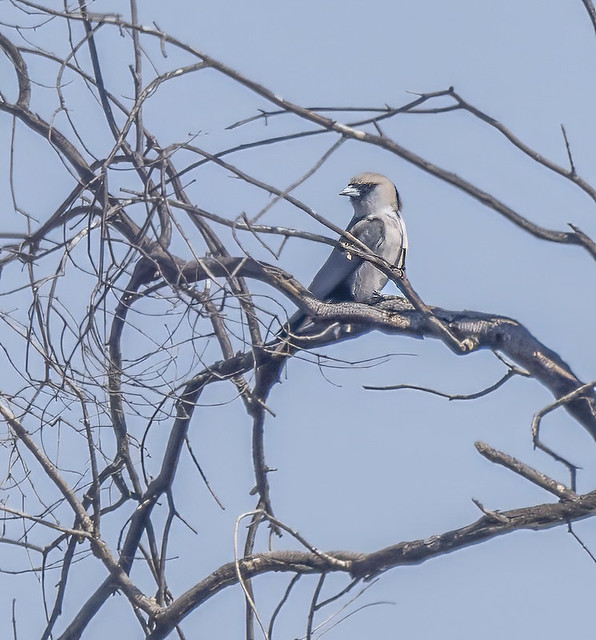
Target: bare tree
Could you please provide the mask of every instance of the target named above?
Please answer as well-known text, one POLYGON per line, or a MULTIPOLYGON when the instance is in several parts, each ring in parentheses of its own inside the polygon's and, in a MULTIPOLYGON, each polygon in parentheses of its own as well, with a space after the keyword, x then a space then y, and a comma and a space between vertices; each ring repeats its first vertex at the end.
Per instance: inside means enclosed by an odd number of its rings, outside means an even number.
MULTIPOLYGON (((576 467, 539 440, 543 415, 561 406, 596 439, 596 383, 581 381, 561 357, 512 318, 485 312, 442 309, 422 299, 404 273, 374 256, 291 192, 310 179, 345 142, 378 147, 467 194, 512 223, 512 233, 524 232, 551 243, 568 244, 596 259, 596 242, 575 225, 562 231, 539 226, 492 194, 402 146, 384 131, 384 125, 404 115, 465 112, 536 163, 596 200, 596 188, 578 173, 567 137, 568 164, 560 167, 451 88, 420 95, 396 108, 308 108, 276 96, 275 92, 154 26, 141 26, 133 0, 129 17, 91 13, 84 2, 63 11, 24 0, 13 0, 14 17, 3 22, 0 44, 12 70, 2 81, 0 109, 13 128, 8 184, 14 213, 1 235, 3 368, 1 414, 6 424, 2 511, 4 549, 18 548, 18 567, 39 577, 40 593, 31 594, 31 603, 43 602, 45 625, 41 638, 78 639, 118 591, 146 637, 156 640, 175 632, 184 638, 184 619, 214 595, 239 584, 245 593, 247 638, 260 626, 265 637, 275 637, 275 622, 303 574, 319 575, 304 623, 308 639, 315 634, 316 614, 336 602, 350 602, 370 580, 395 567, 417 563, 522 529, 543 529, 572 523, 596 513, 596 492, 576 494, 576 467), (503 378, 475 396, 490 394, 516 375, 532 378, 551 392, 554 402, 537 413, 532 426, 535 442, 570 470, 568 486, 485 444, 477 443, 478 453, 556 496, 556 501, 497 512, 482 507, 477 521, 423 540, 400 541, 377 551, 325 552, 279 518, 264 444, 268 397, 290 357, 375 330, 387 333, 387 344, 396 336, 436 338, 459 356, 487 348, 507 364, 503 378), (175 488, 183 466, 194 465, 194 482, 209 487, 209 476, 201 466, 209 452, 194 450, 191 435, 199 420, 201 397, 216 383, 232 384, 252 427, 253 509, 238 516, 235 556, 211 573, 178 531, 188 531, 192 497, 175 488), (167 145, 146 125, 145 110, 181 78, 209 74, 249 99, 239 105, 246 117, 228 125, 239 136, 233 146, 209 151, 198 134, 167 145), (319 302, 284 267, 283 250, 291 238, 337 246, 342 237, 355 253, 382 269, 403 293, 371 304, 319 302), (281 187, 248 170, 260 153, 303 139, 324 137, 329 143, 326 151, 296 183, 281 187), (210 169, 235 177, 237 193, 260 192, 269 200, 255 216, 236 215, 201 204, 210 185, 200 178, 210 169), (23 171, 23 154, 40 158, 56 181, 56 190, 32 211, 27 191, 36 192, 38 177, 23 171), (277 571, 292 574, 287 587, 278 589, 277 606, 265 617, 252 578, 277 571), (280 202, 315 219, 324 234, 261 221, 262 216, 280 202), (315 318, 309 331, 289 341, 278 334, 295 304, 315 318), (286 133, 270 136, 264 127, 248 141, 242 134, 248 126, 275 122, 286 117, 286 133), (323 598, 320 591, 332 572, 347 577, 335 596, 323 598), (173 586, 168 560, 175 556, 187 565, 186 580, 173 586), (106 80, 113 73, 135 93, 124 99, 106 80), (116 50, 117 72, 107 69, 106 42, 116 50), (65 43, 52 51, 48 43, 57 33, 65 43)), ((583 2, 596 29, 593 3, 583 2)))

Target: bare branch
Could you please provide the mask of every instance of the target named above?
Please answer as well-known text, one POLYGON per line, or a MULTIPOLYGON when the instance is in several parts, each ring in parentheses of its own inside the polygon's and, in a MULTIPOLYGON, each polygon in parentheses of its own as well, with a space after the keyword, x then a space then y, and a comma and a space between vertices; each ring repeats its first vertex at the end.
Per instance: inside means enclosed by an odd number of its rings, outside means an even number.
MULTIPOLYGON (((238 584, 245 593, 247 639, 252 640, 259 627, 268 638, 302 575, 313 575, 309 610, 303 612, 306 637, 316 637, 343 620, 336 612, 317 625, 317 612, 347 595, 355 585, 397 566, 414 564, 521 529, 546 529, 596 514, 596 492, 576 495, 574 466, 540 442, 541 418, 561 406, 596 440, 596 386, 583 383, 568 364, 518 322, 502 315, 439 308, 422 299, 403 271, 377 257, 365 244, 316 211, 307 188, 302 200, 293 195, 332 157, 344 164, 352 147, 371 145, 462 191, 539 239, 581 246, 596 258, 596 241, 572 223, 563 232, 540 226, 496 196, 398 143, 388 133, 403 117, 460 112, 468 124, 499 133, 514 156, 521 156, 596 200, 596 189, 578 174, 571 141, 561 126, 568 162, 561 166, 539 153, 496 118, 463 99, 454 89, 416 94, 400 106, 301 106, 145 20, 147 8, 129 0, 130 20, 114 13, 94 13, 84 0, 54 8, 29 0, 13 0, 6 10, 18 12, 19 20, 5 19, 0 45, 12 75, 0 92, 0 114, 8 124, 9 170, 6 183, 15 214, 7 223, 0 252, 4 370, 0 417, 5 424, 2 543, 23 556, 40 554, 40 560, 3 573, 27 573, 40 582, 41 604, 41 638, 79 639, 117 591, 122 593, 131 616, 145 638, 164 638, 174 630, 183 639, 182 620, 213 595, 238 584), (466 526, 421 540, 397 543, 372 553, 324 551, 274 515, 291 508, 277 503, 266 419, 272 390, 289 358, 314 359, 299 353, 358 337, 377 329, 392 338, 436 338, 459 356, 487 349, 516 363, 496 382, 473 394, 447 393, 402 383, 382 389, 415 388, 451 399, 477 399, 496 390, 515 375, 533 378, 554 395, 554 402, 536 413, 532 425, 535 445, 567 465, 573 475, 570 488, 510 456, 479 443, 481 454, 555 495, 561 501, 502 512, 478 505, 484 516, 466 526), (250 519, 240 552, 237 519, 234 560, 178 541, 177 525, 190 535, 218 525, 196 497, 180 489, 188 471, 215 496, 205 473, 229 475, 225 460, 213 462, 212 450, 204 446, 202 425, 211 419, 201 406, 229 405, 240 398, 251 427, 243 484, 224 489, 226 507, 240 499, 250 519), (287 271, 260 258, 291 253, 289 238, 299 239, 307 261, 308 242, 324 243, 372 264, 396 284, 405 297, 379 295, 371 304, 317 300, 287 271), (252 117, 227 116, 227 132, 208 137, 201 101, 195 101, 197 132, 161 143, 150 124, 176 84, 213 80, 251 101, 252 117), (290 141, 298 141, 310 152, 301 176, 273 180, 262 159, 275 149, 290 158, 290 141), (274 598, 277 605, 267 622, 256 577, 280 572, 293 575, 274 598), (210 176, 230 173, 241 195, 232 202, 214 197, 210 176), (322 225, 332 237, 284 226, 287 208, 322 225), (288 300, 313 320, 295 335, 283 332, 288 300), (48 174, 61 176, 48 188, 30 169, 29 159, 39 148, 49 160, 48 174), (88 594, 71 598, 74 569, 80 561, 88 594), (280 125, 269 138, 243 125, 280 125), (324 596, 333 572, 344 577, 329 597, 324 596), (199 563, 188 561, 195 549, 206 553, 199 563), (182 588, 174 559, 186 569, 182 588), (56 53, 50 51, 57 33, 63 37, 56 53), (201 574, 205 557, 216 571, 201 574), (271 224, 257 224, 266 211, 271 224), (31 148, 19 142, 24 131, 31 148), (257 191, 260 201, 243 197, 257 191), (284 550, 274 549, 283 535, 284 550)), ((355 356, 324 360, 324 366, 362 367, 392 361, 387 353, 369 361, 355 356)), ((596 16, 592 1, 583 3, 596 30, 596 16)), ((13 635, 17 634, 16 606, 12 608, 13 635)), ((354 602, 345 597, 340 611, 354 602)))
MULTIPOLYGON (((523 529, 538 530, 549 528, 588 517, 596 511, 596 491, 579 497, 576 501, 537 505, 532 507, 500 512, 504 520, 496 522, 492 517, 485 516, 467 526, 426 539, 402 542, 368 554, 361 554, 346 552, 328 552, 329 556, 348 563, 350 575, 369 579, 392 568, 422 563, 438 555, 464 548, 509 532, 523 529)), ((310 552, 286 551, 258 554, 221 566, 216 571, 175 600, 168 608, 156 617, 156 626, 148 640, 160 640, 166 637, 175 622, 179 621, 206 600, 225 588, 238 582, 237 567, 245 579, 271 572, 314 573, 320 574, 339 570, 329 565, 327 561, 310 552)))
POLYGON ((587 11, 595 31, 596 33, 596 10, 592 1, 593 0, 582 0, 583 3, 587 11))
POLYGON ((479 453, 492 462, 502 465, 521 476, 555 495, 563 500, 577 501, 577 494, 558 482, 514 458, 489 446, 485 443, 476 441, 475 446, 479 453))

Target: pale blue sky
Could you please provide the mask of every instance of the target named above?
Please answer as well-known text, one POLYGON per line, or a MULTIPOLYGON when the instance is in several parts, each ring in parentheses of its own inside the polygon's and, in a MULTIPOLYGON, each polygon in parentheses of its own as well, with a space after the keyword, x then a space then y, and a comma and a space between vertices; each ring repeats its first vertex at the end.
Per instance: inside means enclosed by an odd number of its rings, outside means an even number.
MULTIPOLYGON (((442 533, 480 518, 472 496, 494 511, 550 501, 552 497, 478 456, 472 443, 480 439, 565 482, 565 470, 532 448, 530 425, 533 414, 553 399, 537 382, 517 378, 492 395, 473 402, 454 402, 413 391, 364 392, 362 384, 419 384, 454 393, 472 393, 496 381, 505 369, 489 351, 458 358, 438 342, 374 334, 324 350, 327 355, 350 361, 397 353, 376 368, 319 371, 316 365, 295 357, 268 401, 276 416, 267 418, 266 443, 273 503, 277 516, 319 548, 369 551, 394 543, 442 533)), ((413 98, 408 92, 434 91, 451 86, 551 159, 564 165, 568 161, 560 125, 565 125, 579 174, 595 180, 596 40, 582 3, 538 0, 492 2, 473 0, 277 2, 165 2, 140 1, 141 23, 156 22, 162 29, 302 106, 398 106, 413 98)), ((365 169, 387 174, 400 188, 410 240, 407 274, 427 304, 507 315, 519 320, 539 339, 559 354, 585 382, 596 378, 594 262, 581 248, 538 241, 470 198, 378 148, 345 143, 295 195, 340 226, 351 217, 349 203, 337 195, 351 176, 365 169)), ((544 533, 521 532, 414 567, 391 570, 352 607, 382 600, 395 603, 363 609, 328 634, 328 638, 428 638, 501 640, 506 630, 513 637, 591 637, 596 568, 562 527, 544 533)), ((572 185, 538 167, 508 146, 498 134, 460 114, 405 115, 383 126, 399 143, 486 189, 538 224, 562 231, 570 221, 596 238, 594 202, 572 185)), ((179 593, 233 557, 233 527, 238 515, 253 508, 249 421, 238 400, 224 407, 205 406, 197 412, 190 436, 207 476, 227 509, 220 512, 186 461, 176 484, 178 506, 199 535, 178 527, 172 537, 193 548, 193 563, 172 561, 172 589, 179 593)), ((270 107, 259 98, 209 71, 164 84, 145 107, 145 124, 165 147, 199 133, 195 143, 213 152, 257 138, 311 128, 308 124, 285 116, 227 132, 226 125, 270 107)), ((300 177, 336 140, 327 135, 227 157, 228 161, 283 189, 300 177)), ((20 128, 17 156, 19 198, 40 219, 62 199, 69 178, 59 166, 53 176, 35 138, 20 128)), ((197 171, 188 193, 198 205, 229 217, 258 212, 268 199, 216 167, 197 171)), ((243 594, 237 586, 212 599, 185 623, 186 637, 243 637, 243 594)), ((579 490, 594 489, 594 441, 560 409, 544 421, 546 442, 581 466, 579 490)), ((130 97, 130 41, 104 28, 98 37, 109 89, 130 97)), ((122 596, 114 596, 83 638, 141 637, 122 596)), ((327 246, 290 242, 278 264, 308 284, 329 251, 327 246)), ((279 638, 301 635, 315 579, 303 578, 296 598, 279 621, 279 638)), ((32 576, 0 576, 0 592, 17 594, 23 637, 39 637, 39 620, 25 617, 26 594, 38 587, 32 576)), ((319 225, 282 203, 265 215, 263 223, 293 225, 322 232, 319 225)), ((289 576, 265 576, 254 583, 265 614, 284 590, 289 576)), ((82 568, 74 573, 78 590, 64 606, 72 614, 88 594, 89 577, 82 568)), ((146 43, 160 70, 191 62, 170 48, 164 61, 155 42, 146 43)), ((200 401, 206 405, 235 397, 232 384, 211 388, 200 401)), ((53 112, 54 93, 38 88, 36 110, 47 116, 53 112)), ((594 552, 596 525, 591 520, 574 526, 594 552)), ((128 2, 91 2, 89 10, 128 12, 128 2)), ((0 601, 0 635, 9 634, 10 598, 0 601)), ((100 125, 91 137, 98 150, 109 150, 113 141, 100 125)), ((19 225, 3 183, 1 195, 9 229, 19 225)), ((82 124, 94 124, 88 98, 73 112, 82 124)), ((84 307, 89 294, 73 289, 62 297, 84 307)), ((10 121, 0 118, 3 149, 9 144, 10 121)), ((277 548, 297 546, 287 537, 274 543, 277 548)), ((292 309, 279 294, 259 286, 270 295, 292 309)), ((360 116, 337 116, 347 122, 360 116)), ((274 260, 263 250, 257 257, 274 260)))

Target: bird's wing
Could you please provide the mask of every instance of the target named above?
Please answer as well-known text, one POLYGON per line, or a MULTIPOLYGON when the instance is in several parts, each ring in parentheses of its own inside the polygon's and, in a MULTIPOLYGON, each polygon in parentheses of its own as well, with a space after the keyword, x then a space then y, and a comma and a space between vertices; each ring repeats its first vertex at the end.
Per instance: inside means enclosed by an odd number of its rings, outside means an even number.
POLYGON ((351 275, 360 263, 362 261, 357 258, 350 259, 342 249, 335 248, 327 260, 316 275, 309 287, 309 291, 317 298, 324 300, 341 284, 351 275))
POLYGON ((366 216, 368 217, 358 220, 352 227, 347 229, 349 232, 374 252, 377 253, 385 240, 386 230, 386 226, 383 220, 377 216, 366 216))
MULTIPOLYGON (((309 287, 309 291, 317 298, 321 300, 327 300, 354 272, 362 263, 363 259, 353 256, 349 257, 345 249, 335 248, 327 260, 316 275, 309 287)), ((377 251, 383 243, 384 237, 384 224, 379 218, 357 218, 353 217, 348 226, 347 230, 372 250, 377 251)), ((294 334, 300 330, 308 315, 299 310, 289 319, 283 331, 287 334, 294 334)))
MULTIPOLYGON (((319 299, 324 299, 328 296, 351 275, 362 262, 362 259, 350 255, 343 249, 335 248, 328 259, 317 273, 309 287, 310 292, 319 299)), ((384 225, 382 221, 376 218, 365 218, 350 222, 347 229, 351 234, 362 242, 374 252, 378 249, 384 238, 384 225)))

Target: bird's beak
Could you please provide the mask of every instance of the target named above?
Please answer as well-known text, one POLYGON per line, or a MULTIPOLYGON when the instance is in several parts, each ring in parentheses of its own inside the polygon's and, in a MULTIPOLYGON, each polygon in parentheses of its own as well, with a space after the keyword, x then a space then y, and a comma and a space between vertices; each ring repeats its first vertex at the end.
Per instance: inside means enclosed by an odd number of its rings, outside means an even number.
POLYGON ((360 196, 360 194, 359 189, 352 185, 349 185, 343 189, 339 194, 339 195, 343 196, 356 197, 360 196))

